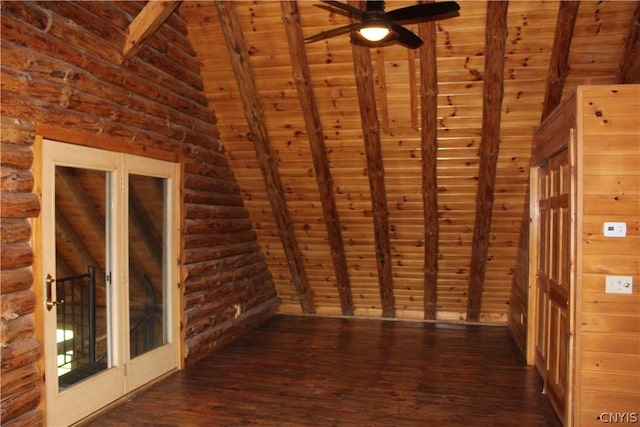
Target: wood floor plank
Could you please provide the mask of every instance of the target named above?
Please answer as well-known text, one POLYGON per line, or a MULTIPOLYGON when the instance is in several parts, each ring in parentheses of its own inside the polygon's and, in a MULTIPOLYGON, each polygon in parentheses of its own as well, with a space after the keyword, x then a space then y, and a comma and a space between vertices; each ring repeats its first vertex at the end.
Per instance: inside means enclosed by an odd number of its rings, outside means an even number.
POLYGON ((322 318, 298 316, 276 316, 244 338, 228 345, 191 368, 173 375, 84 424, 88 426, 325 426, 532 426, 557 427, 561 426, 542 391, 542 381, 533 368, 526 366, 507 329, 503 327, 470 325, 447 325, 431 323, 322 318))

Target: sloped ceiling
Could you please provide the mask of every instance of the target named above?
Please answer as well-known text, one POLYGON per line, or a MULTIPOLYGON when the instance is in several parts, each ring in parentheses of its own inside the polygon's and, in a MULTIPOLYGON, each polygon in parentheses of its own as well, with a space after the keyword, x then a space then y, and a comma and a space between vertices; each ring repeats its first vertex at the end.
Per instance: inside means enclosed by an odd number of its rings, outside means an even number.
MULTIPOLYGON (((510 1, 504 21, 499 15, 503 6, 480 1, 460 1, 460 17, 436 22, 433 27, 408 26, 416 33, 434 31, 436 61, 430 60, 429 41, 417 51, 398 46, 371 49, 351 46, 348 35, 301 46, 297 24, 304 37, 348 23, 348 18, 315 7, 316 2, 282 3, 274 1, 183 2, 178 9, 189 25, 189 35, 201 62, 206 95, 217 118, 220 137, 237 179, 276 284, 283 312, 505 322, 523 215, 528 213, 527 186, 531 137, 542 116, 578 85, 638 81, 637 47, 625 45, 625 40, 637 36, 638 2, 622 1, 590 2, 510 1), (435 73, 438 86, 429 86, 427 73, 435 73), (487 41, 498 46, 494 52, 487 49, 487 41), (503 54, 500 37, 506 30, 503 54)), ((414 4, 406 1, 387 1, 387 10, 414 4)))

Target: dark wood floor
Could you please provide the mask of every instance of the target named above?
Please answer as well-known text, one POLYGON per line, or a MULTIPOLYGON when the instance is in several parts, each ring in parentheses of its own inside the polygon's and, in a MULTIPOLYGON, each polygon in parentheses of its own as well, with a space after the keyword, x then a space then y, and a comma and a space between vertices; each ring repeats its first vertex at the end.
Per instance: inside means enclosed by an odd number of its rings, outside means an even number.
POLYGON ((533 367, 526 367, 506 327, 447 325, 384 321, 334 319, 292 316, 276 316, 245 338, 231 344, 189 369, 173 375, 86 424, 90 426, 349 426, 482 426, 555 427, 560 425, 542 391, 542 382, 533 367))

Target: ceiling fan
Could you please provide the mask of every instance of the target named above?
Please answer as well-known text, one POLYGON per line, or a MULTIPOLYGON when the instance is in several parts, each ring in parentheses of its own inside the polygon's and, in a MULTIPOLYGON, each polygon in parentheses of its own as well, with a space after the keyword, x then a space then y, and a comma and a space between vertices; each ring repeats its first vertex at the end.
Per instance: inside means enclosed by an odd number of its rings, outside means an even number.
POLYGON ((353 43, 373 47, 383 46, 395 43, 414 49, 419 47, 424 43, 417 35, 399 24, 412 24, 429 21, 446 19, 458 16, 460 7, 455 1, 447 1, 431 3, 423 3, 397 9, 388 12, 384 12, 384 1, 367 1, 365 10, 337 1, 323 0, 323 4, 314 6, 354 19, 356 22, 316 34, 305 39, 306 44, 350 32, 350 36, 353 43))

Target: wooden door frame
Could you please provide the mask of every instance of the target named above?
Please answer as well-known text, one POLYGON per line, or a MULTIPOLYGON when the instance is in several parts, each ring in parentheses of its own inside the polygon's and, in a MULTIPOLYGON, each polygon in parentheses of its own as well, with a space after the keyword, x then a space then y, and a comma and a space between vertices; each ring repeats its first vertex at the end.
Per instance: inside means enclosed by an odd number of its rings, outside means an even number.
MULTIPOLYGON (((186 350, 184 332, 179 325, 183 325, 184 317, 183 303, 184 299, 183 277, 184 273, 181 262, 183 258, 182 226, 184 205, 181 194, 184 178, 184 160, 183 153, 133 145, 121 139, 43 123, 36 123, 34 143, 32 148, 34 161, 31 168, 34 178, 33 192, 42 203, 43 167, 42 169, 43 144, 45 140, 53 140, 70 144, 147 157, 154 159, 174 162, 178 164, 177 183, 178 190, 176 212, 177 217, 176 246, 178 263, 176 267, 178 287, 175 297, 175 301, 177 313, 176 354, 177 370, 184 370, 186 350)), ((42 310, 36 309, 34 313, 34 335, 41 347, 36 364, 41 373, 45 372, 44 346, 45 338, 45 320, 42 310)), ((39 285, 40 278, 45 276, 42 259, 35 255, 32 265, 34 282, 32 288, 36 307, 44 307, 46 298, 39 285)), ((42 211, 39 215, 31 220, 31 244, 35 254, 41 254, 43 249, 42 232, 43 234, 42 211)), ((37 385, 41 396, 38 407, 43 415, 43 420, 47 420, 47 403, 44 376, 37 385)), ((159 377, 154 382, 163 378, 159 377)))
POLYGON ((578 195, 580 190, 580 181, 578 177, 578 135, 576 129, 576 93, 566 98, 554 114, 549 115, 534 135, 534 145, 530 161, 529 238, 528 316, 526 357, 528 365, 535 365, 536 330, 538 322, 538 314, 536 297, 536 271, 538 262, 539 228, 539 214, 537 204, 540 190, 538 184, 538 168, 546 161, 564 149, 568 150, 570 174, 570 204, 569 213, 571 225, 570 240, 570 288, 568 317, 569 323, 568 364, 567 369, 565 415, 563 422, 566 426, 573 426, 576 409, 577 358, 576 345, 577 317, 579 300, 578 295, 579 290, 576 285, 578 280, 577 270, 579 261, 577 240, 581 226, 578 215, 580 199, 578 195))

